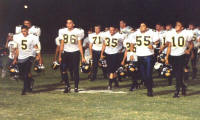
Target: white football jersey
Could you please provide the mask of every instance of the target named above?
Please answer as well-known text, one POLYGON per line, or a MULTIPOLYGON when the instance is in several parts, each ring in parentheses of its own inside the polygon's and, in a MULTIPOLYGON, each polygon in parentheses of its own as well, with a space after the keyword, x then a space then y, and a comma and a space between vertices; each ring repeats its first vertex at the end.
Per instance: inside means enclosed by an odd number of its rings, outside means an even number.
POLYGON ((18 59, 25 59, 31 56, 33 56, 33 51, 35 51, 34 46, 37 45, 38 41, 39 41, 39 37, 32 34, 27 35, 29 36, 24 37, 22 33, 18 34, 17 34, 13 36, 13 40, 17 43, 17 47, 19 50, 19 54, 18 59))
POLYGON ((127 53, 127 61, 130 61, 130 58, 133 54, 134 60, 132 61, 138 61, 136 53, 136 47, 134 46, 132 53, 130 50, 131 44, 133 44, 133 40, 131 36, 135 35, 133 34, 135 33, 131 33, 128 37, 128 38, 124 40, 123 45, 125 49, 126 47, 127 53))
POLYGON ((84 56, 87 57, 85 56, 90 56, 89 49, 89 39, 90 38, 86 37, 83 42, 83 47, 85 47, 86 48, 84 54, 85 52, 84 56))
POLYGON ((168 32, 170 33, 167 36, 167 42, 170 42, 171 44, 171 51, 170 55, 173 56, 180 56, 184 54, 185 54, 185 50, 186 50, 188 46, 188 42, 192 40, 193 35, 191 31, 190 33, 188 30, 184 30, 182 31, 179 33, 178 33, 175 31, 168 32))
POLYGON ((78 42, 79 41, 83 39, 84 35, 84 30, 76 28, 72 29, 74 30, 69 31, 68 28, 64 28, 63 30, 62 28, 62 32, 59 32, 59 39, 64 40, 64 51, 67 52, 74 52, 79 51, 78 42))
POLYGON ((159 35, 155 32, 152 30, 151 29, 147 30, 145 33, 141 33, 140 30, 136 31, 132 37, 130 38, 133 39, 133 43, 134 43, 137 50, 136 51, 136 55, 139 56, 149 56, 154 54, 154 49, 149 49, 148 47, 149 45, 153 45, 154 43, 155 42, 159 40, 159 35))
POLYGON ((133 29, 132 27, 128 26, 124 27, 126 28, 120 28, 120 33, 126 34, 127 35, 131 33, 133 29))
POLYGON ((123 41, 125 38, 125 36, 124 35, 119 33, 115 33, 114 35, 111 35, 110 32, 105 32, 103 36, 103 39, 106 46, 105 51, 106 54, 114 54, 119 53, 123 46, 123 41))
MULTIPOLYGON (((29 27, 29 34, 32 34, 39 37, 41 34, 41 29, 38 27, 33 25, 30 29, 29 27)), ((16 34, 17 34, 21 33, 21 29, 22 25, 18 25, 20 26, 16 26, 16 31, 15 29, 16 34)))
POLYGON ((15 52, 14 54, 15 51, 15 48, 17 48, 17 43, 14 41, 10 41, 8 42, 9 56, 8 55, 9 59, 14 59, 15 52))
POLYGON ((198 29, 193 29, 195 30, 188 30, 188 32, 192 32, 193 35, 192 40, 194 44, 194 47, 197 48, 199 47, 199 43, 198 40, 200 36, 199 31, 198 29))
POLYGON ((103 43, 103 39, 102 35, 105 33, 102 32, 98 34, 94 33, 88 35, 89 39, 89 41, 92 45, 93 43, 92 49, 96 51, 101 51, 103 43))

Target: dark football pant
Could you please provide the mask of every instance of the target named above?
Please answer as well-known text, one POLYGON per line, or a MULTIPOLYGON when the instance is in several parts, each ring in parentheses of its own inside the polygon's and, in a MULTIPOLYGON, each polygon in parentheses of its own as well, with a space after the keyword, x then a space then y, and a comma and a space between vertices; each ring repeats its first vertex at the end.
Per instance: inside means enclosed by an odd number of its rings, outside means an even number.
POLYGON ((192 60, 191 58, 191 64, 193 72, 194 75, 197 71, 196 64, 197 66, 197 60, 198 52, 198 48, 194 48, 193 51, 192 51, 194 56, 192 60))
POLYGON ((70 87, 69 81, 68 79, 67 70, 71 70, 73 72, 73 76, 75 83, 75 88, 78 88, 79 80, 79 72, 80 56, 80 52, 78 51, 74 52, 64 52, 64 54, 62 56, 62 71, 64 74, 62 75, 62 79, 64 80, 67 87, 70 87))
MULTIPOLYGON (((93 61, 93 65, 92 74, 92 79, 96 79, 96 77, 98 70, 98 62, 100 58, 101 52, 102 51, 97 51, 93 50, 92 53, 93 51, 93 59, 92 57, 93 61)), ((105 67, 104 69, 102 66, 102 71, 105 78, 107 76, 107 72, 105 67)))
POLYGON ((146 86, 148 91, 152 91, 153 83, 152 75, 153 67, 153 56, 146 56, 140 57, 139 55, 138 60, 139 64, 139 68, 141 73, 142 80, 144 81, 145 86, 146 86))
POLYGON ((183 76, 185 64, 185 55, 180 55, 182 56, 171 56, 169 57, 169 61, 172 66, 173 70, 176 80, 176 90, 178 91, 181 89, 179 88, 184 88, 186 87, 183 80, 183 76))
POLYGON ((19 70, 20 74, 21 75, 24 82, 23 92, 24 90, 25 92, 31 89, 31 81, 32 79, 28 77, 28 75, 31 71, 32 61, 28 59, 27 61, 26 59, 26 61, 22 63, 18 63, 19 70))

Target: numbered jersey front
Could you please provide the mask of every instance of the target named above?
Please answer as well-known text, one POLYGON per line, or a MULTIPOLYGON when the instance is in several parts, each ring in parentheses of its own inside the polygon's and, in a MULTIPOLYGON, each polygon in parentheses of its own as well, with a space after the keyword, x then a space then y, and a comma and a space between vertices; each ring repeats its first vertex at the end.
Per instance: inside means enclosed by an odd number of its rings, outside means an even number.
POLYGON ((128 38, 124 40, 123 45, 125 49, 126 47, 127 53, 127 61, 130 61, 130 57, 133 56, 134 58, 133 62, 134 61, 138 61, 137 58, 136 52, 136 48, 135 45, 132 51, 131 50, 131 44, 133 44, 133 40, 131 38, 132 34, 135 34, 133 33, 131 34, 130 34, 128 38))
POLYGON ((103 36, 102 38, 103 33, 95 34, 97 33, 93 33, 88 35, 89 39, 89 41, 92 45, 93 43, 92 49, 96 51, 101 51, 103 43, 103 36))
POLYGON ((197 48, 200 46, 198 40, 200 36, 199 31, 198 29, 193 29, 195 30, 187 30, 193 34, 192 40, 194 44, 194 47, 197 48))
POLYGON ((106 46, 105 51, 106 54, 114 54, 119 53, 122 48, 123 44, 123 39, 124 41, 125 37, 123 34, 117 33, 113 35, 110 34, 110 32, 106 32, 104 35, 104 42, 106 46))
POLYGON ((37 36, 30 34, 28 36, 24 37, 23 34, 18 34, 14 36, 13 39, 17 44, 17 47, 19 51, 19 54, 18 59, 25 59, 33 55, 34 47, 38 43, 39 39, 37 36))
POLYGON ((149 49, 149 45, 153 45, 153 43, 159 40, 159 38, 158 33, 154 32, 151 30, 146 31, 145 33, 141 33, 140 30, 136 32, 135 31, 133 38, 132 38, 137 50, 136 51, 136 55, 139 56, 149 56, 154 54, 154 50, 153 49, 149 49))
POLYGON ((79 41, 83 39, 84 35, 84 31, 82 29, 74 28, 74 29, 70 31, 66 28, 65 27, 62 31, 61 33, 60 31, 59 38, 64 41, 64 51, 67 52, 74 52, 79 51, 78 42, 79 41))
POLYGON ((184 54, 186 49, 187 49, 188 45, 188 42, 192 40, 193 35, 192 33, 187 31, 188 30, 183 30, 182 32, 178 33, 175 31, 170 32, 167 37, 167 41, 171 43, 171 51, 170 55, 175 56, 179 56, 184 54))

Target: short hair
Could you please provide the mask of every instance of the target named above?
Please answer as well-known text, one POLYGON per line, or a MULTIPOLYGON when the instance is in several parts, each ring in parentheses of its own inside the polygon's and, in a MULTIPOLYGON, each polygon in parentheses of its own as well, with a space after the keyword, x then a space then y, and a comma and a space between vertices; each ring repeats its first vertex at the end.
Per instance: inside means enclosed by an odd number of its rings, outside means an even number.
POLYGON ((175 22, 177 23, 175 24, 180 23, 184 28, 185 25, 183 21, 179 20, 175 22))
POLYGON ((28 31, 28 27, 24 25, 20 28, 23 29, 27 29, 28 31))
POLYGON ((121 20, 120 21, 120 22, 124 22, 126 24, 128 23, 123 19, 121 20))
POLYGON ((97 27, 101 28, 101 25, 96 25, 93 27, 97 27))
POLYGON ((31 23, 33 22, 31 20, 27 18, 28 19, 23 20, 25 21, 23 22, 28 21, 31 23))

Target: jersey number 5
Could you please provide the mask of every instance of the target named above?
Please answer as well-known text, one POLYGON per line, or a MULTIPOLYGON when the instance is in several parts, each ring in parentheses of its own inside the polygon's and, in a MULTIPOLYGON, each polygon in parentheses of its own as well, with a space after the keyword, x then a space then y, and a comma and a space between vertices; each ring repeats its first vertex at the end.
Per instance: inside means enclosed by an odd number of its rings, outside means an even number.
POLYGON ((144 36, 144 40, 142 40, 142 36, 136 36, 136 40, 137 46, 142 46, 140 45, 144 44, 144 46, 149 46, 150 44, 150 39, 149 41, 150 37, 151 36, 144 36))
POLYGON ((27 40, 22 40, 21 45, 22 50, 26 50, 27 48, 27 40))

